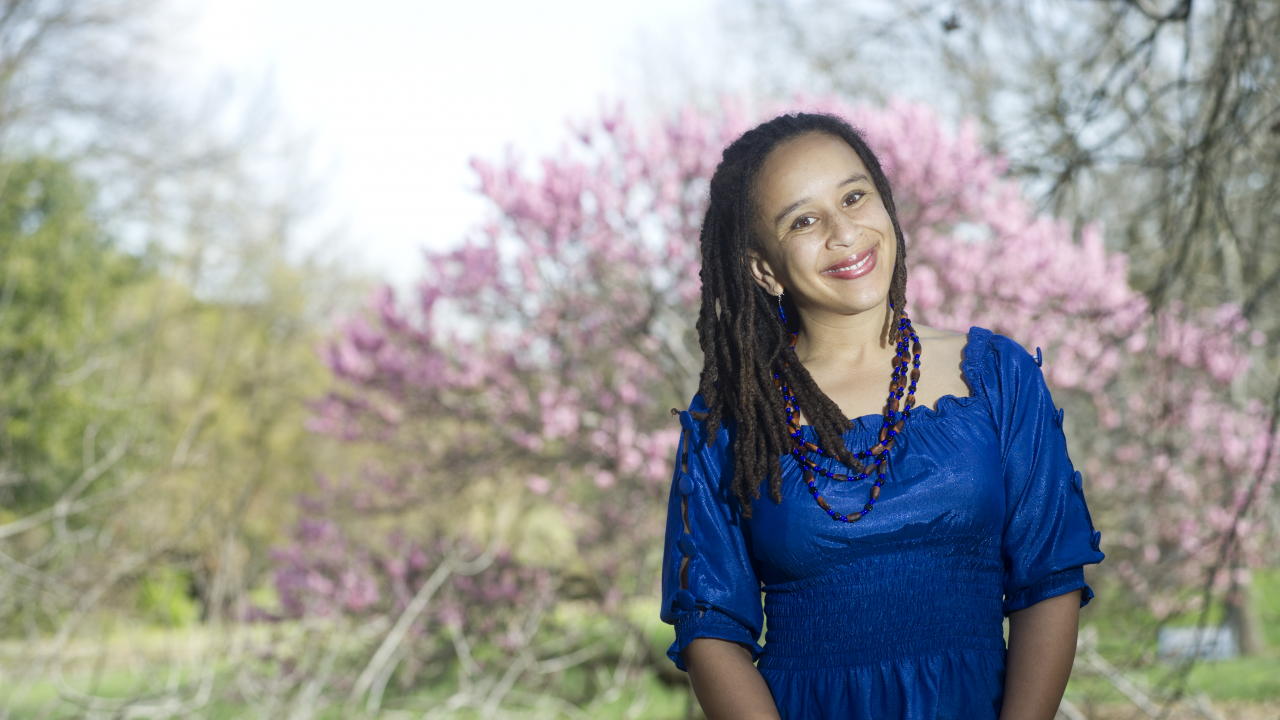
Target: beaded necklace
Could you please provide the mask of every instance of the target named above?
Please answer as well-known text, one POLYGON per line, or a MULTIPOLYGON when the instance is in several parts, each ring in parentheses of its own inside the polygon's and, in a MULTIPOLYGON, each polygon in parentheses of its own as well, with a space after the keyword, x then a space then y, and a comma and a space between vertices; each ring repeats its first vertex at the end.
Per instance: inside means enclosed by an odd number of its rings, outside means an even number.
MULTIPOLYGON (((860 512, 849 515, 842 514, 833 509, 817 489, 814 473, 839 482, 850 481, 849 475, 822 468, 808 458, 808 452, 829 458, 833 456, 814 443, 804 440, 798 421, 799 411, 796 398, 775 372, 774 379, 786 402, 787 424, 795 446, 790 453, 801 466, 805 483, 818 505, 834 520, 846 523, 856 522, 871 511, 880 494, 885 477, 884 464, 899 434, 903 431, 915 402, 914 394, 920 374, 919 370, 921 350, 919 339, 905 313, 899 320, 899 340, 892 363, 893 371, 885 414, 877 443, 867 450, 856 452, 855 457, 860 460, 874 457, 874 465, 868 473, 865 465, 855 469, 859 474, 852 480, 863 480, 875 475, 876 479, 869 492, 869 499, 860 512), (906 394, 902 412, 897 412, 905 390, 906 394), (912 366, 907 383, 909 361, 912 366)), ((793 352, 798 333, 791 333, 791 348, 793 352)))

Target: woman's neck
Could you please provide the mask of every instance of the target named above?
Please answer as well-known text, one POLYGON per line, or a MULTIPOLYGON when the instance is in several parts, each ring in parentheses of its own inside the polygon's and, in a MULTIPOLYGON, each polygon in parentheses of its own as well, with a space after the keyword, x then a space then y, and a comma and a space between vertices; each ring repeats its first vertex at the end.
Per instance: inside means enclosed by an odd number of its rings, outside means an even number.
POLYGON ((882 360, 886 352, 892 352, 889 336, 889 327, 892 319, 886 299, 879 307, 853 315, 837 314, 823 311, 809 312, 801 309, 799 313, 801 329, 795 348, 798 358, 808 367, 813 368, 836 362, 844 366, 877 363, 882 360))

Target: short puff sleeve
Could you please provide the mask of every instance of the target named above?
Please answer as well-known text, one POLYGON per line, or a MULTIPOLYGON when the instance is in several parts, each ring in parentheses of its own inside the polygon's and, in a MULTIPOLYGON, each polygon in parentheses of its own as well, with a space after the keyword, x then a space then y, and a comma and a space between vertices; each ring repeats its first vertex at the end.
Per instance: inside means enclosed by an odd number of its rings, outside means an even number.
MULTIPOLYGON (((763 626, 761 591, 751 564, 747 531, 731 488, 734 461, 730 453, 733 425, 725 422, 709 447, 706 441, 704 425, 685 412, 679 414, 683 431, 677 452, 673 481, 669 499, 663 558, 661 619, 675 626, 676 639, 667 652, 678 668, 686 671, 682 653, 691 641, 702 636, 739 643, 751 650, 754 661, 762 651, 758 642, 763 626)), ((706 412, 700 396, 694 399, 689 411, 706 412)))
POLYGON ((1084 579, 1082 566, 1103 561, 1099 533, 1094 530, 1084 497, 1081 476, 1069 460, 1063 428, 1063 412, 1056 410, 1038 360, 1009 338, 978 328, 971 329, 970 346, 984 349, 980 358, 966 358, 966 362, 981 362, 978 378, 996 424, 1002 461, 1006 506, 1002 540, 1004 614, 1010 614, 1047 599, 1079 590, 1082 607, 1094 596, 1084 579))

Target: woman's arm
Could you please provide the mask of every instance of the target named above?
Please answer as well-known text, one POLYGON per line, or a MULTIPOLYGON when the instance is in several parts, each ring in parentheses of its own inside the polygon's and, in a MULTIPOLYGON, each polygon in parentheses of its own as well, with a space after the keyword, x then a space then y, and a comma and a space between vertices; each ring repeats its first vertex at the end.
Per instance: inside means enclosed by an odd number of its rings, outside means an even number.
POLYGON ((770 691, 753 662, 751 651, 737 643, 711 638, 699 638, 692 641, 684 651, 684 659, 696 697, 708 720, 778 720, 779 716, 770 691))
POLYGON ((1058 708, 1070 675, 1075 654, 1079 617, 1080 594, 1075 591, 1044 600, 1009 615, 1009 636, 1003 705, 1000 720, 1052 720, 1058 708))

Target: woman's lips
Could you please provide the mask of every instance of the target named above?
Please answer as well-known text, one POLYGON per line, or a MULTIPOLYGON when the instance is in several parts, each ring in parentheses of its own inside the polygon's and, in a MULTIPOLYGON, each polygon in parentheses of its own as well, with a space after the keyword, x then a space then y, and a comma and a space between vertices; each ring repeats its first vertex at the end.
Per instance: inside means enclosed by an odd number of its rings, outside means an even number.
POLYGON ((852 280, 868 274, 876 267, 877 246, 873 246, 867 250, 856 254, 837 263, 826 270, 822 274, 839 279, 852 280))

